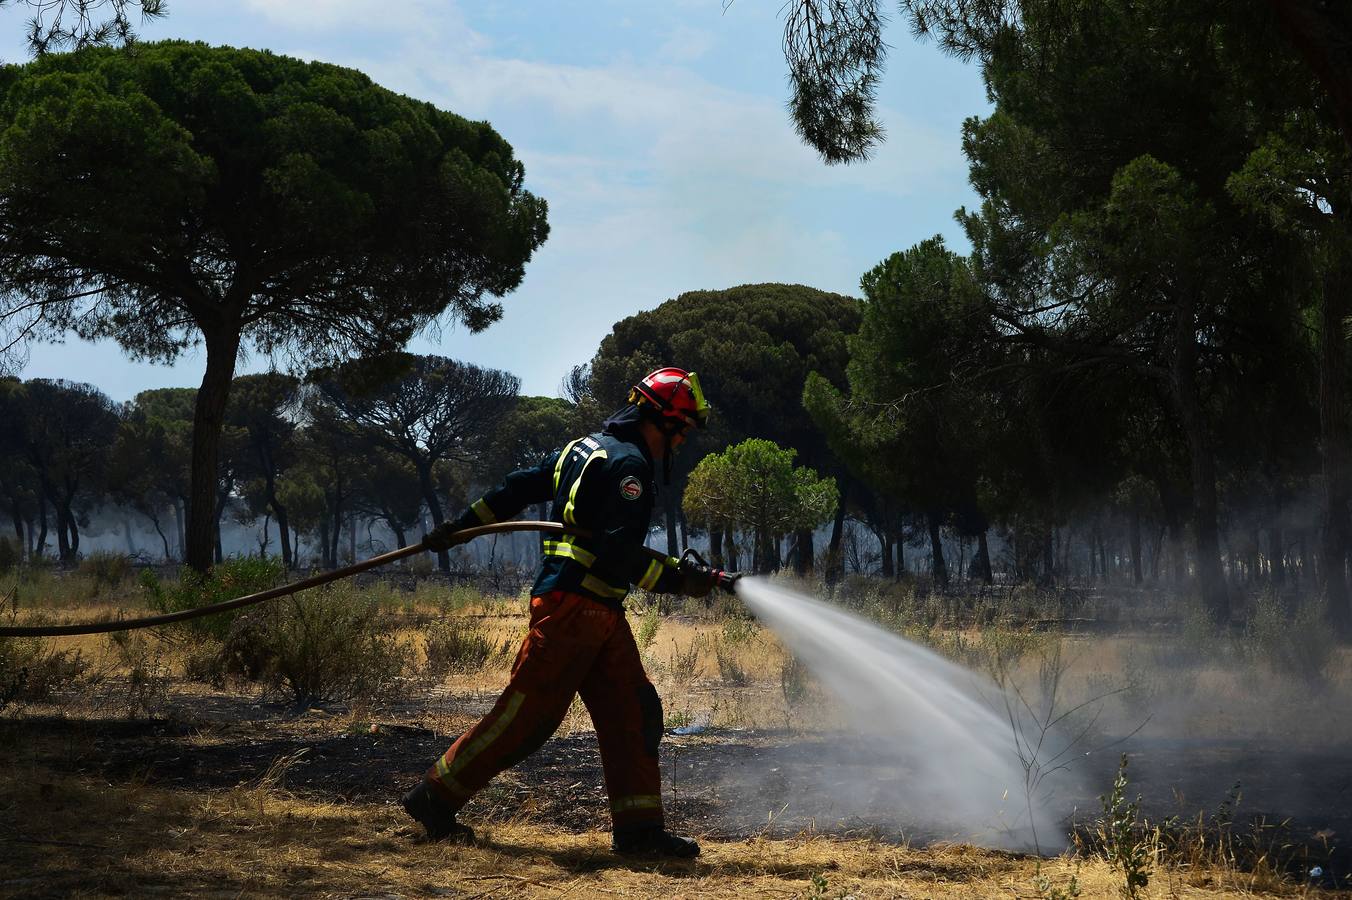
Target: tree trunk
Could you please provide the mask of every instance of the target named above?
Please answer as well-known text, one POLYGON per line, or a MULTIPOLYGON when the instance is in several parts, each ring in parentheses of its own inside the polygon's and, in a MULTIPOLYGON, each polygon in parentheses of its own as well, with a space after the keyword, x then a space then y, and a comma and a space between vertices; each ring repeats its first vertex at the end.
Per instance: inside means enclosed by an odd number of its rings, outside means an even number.
POLYGON ((320 544, 321 554, 320 565, 325 568, 332 568, 330 558, 331 545, 330 540, 330 523, 329 516, 319 516, 320 524, 320 544))
POLYGON ((284 569, 290 571, 293 567, 295 562, 292 550, 289 525, 286 507, 277 499, 273 477, 270 472, 266 478, 266 485, 268 504, 277 523, 280 544, 284 569))
POLYGON ((734 530, 730 528, 724 532, 725 548, 724 554, 728 570, 733 571, 739 571, 737 546, 736 546, 734 530))
POLYGON ((722 529, 710 527, 709 534, 710 562, 716 568, 731 570, 731 567, 725 564, 725 557, 723 547, 723 533, 722 529))
POLYGON ((846 514, 846 503, 850 480, 837 478, 839 501, 832 527, 828 548, 825 577, 828 584, 835 584, 844 576, 844 556, 841 545, 844 531, 844 522, 846 514))
POLYGON ((172 502, 171 509, 174 514, 177 558, 180 562, 185 558, 186 550, 186 537, 187 519, 186 512, 187 504, 185 498, 177 498, 172 502))
POLYGON ((978 546, 976 558, 973 563, 975 576, 980 578, 984 584, 989 585, 993 584, 993 574, 988 543, 987 530, 983 529, 977 534, 978 546))
POLYGON ((69 534, 67 520, 67 508, 62 504, 53 499, 53 505, 56 511, 56 524, 58 548, 58 558, 64 562, 70 559, 70 552, 69 534))
POLYGON ((11 497, 11 509, 12 521, 17 537, 17 552, 20 560, 23 560, 25 553, 25 530, 23 517, 17 500, 11 497))
POLYGON ((1139 509, 1132 509, 1130 524, 1130 551, 1132 559, 1133 579, 1133 584, 1139 586, 1143 581, 1141 556, 1142 548, 1140 513, 1139 509))
POLYGON ((678 539, 675 491, 669 488, 662 492, 667 536, 667 554, 674 557, 680 554, 678 539))
POLYGON ((947 568, 944 557, 940 528, 940 521, 938 515, 933 513, 927 513, 927 522, 931 545, 932 559, 932 574, 934 582, 938 587, 946 589, 949 583, 947 568))
POLYGON ((192 440, 191 481, 186 540, 186 563, 201 574, 207 572, 211 565, 215 531, 218 460, 221 433, 240 341, 239 331, 232 326, 203 328, 206 348, 206 369, 201 386, 196 396, 192 440))
POLYGON ((1285 581, 1286 574, 1284 556, 1284 542, 1282 529, 1274 523, 1269 530, 1269 543, 1270 577, 1271 583, 1275 586, 1281 586, 1285 581))
POLYGON ((70 557, 72 560, 78 558, 79 550, 79 543, 80 539, 77 519, 68 500, 65 504, 66 523, 69 530, 69 539, 70 557))
MULTIPOLYGON (((439 526, 445 521, 443 511, 432 480, 431 463, 417 458, 414 462, 418 474, 420 487, 433 522, 433 527, 439 526)), ((437 551, 438 568, 443 572, 450 573, 449 551, 437 551)))
POLYGON ((795 539, 796 552, 794 561, 796 574, 800 576, 806 576, 812 573, 814 566, 815 549, 814 544, 814 529, 799 529, 795 534, 795 539))
POLYGON ((1347 376, 1344 324, 1347 308, 1348 281, 1345 270, 1346 264, 1335 259, 1325 279, 1321 311, 1319 405, 1324 493, 1323 497, 1320 564, 1318 571, 1319 590, 1326 603, 1326 612, 1335 633, 1346 637, 1352 630, 1352 620, 1345 566, 1352 539, 1352 523, 1349 519, 1349 503, 1352 499, 1352 480, 1349 476, 1349 441, 1344 387, 1347 376))
POLYGON ((39 521, 40 529, 34 551, 31 555, 37 558, 45 557, 46 540, 48 529, 48 522, 46 500, 45 496, 39 492, 38 502, 39 510, 39 521))
POLYGON ((1194 302, 1185 290, 1185 298, 1180 300, 1175 326, 1175 341, 1171 385, 1181 424, 1188 443, 1192 492, 1198 589, 1207 615, 1217 624, 1227 624, 1230 617, 1230 603, 1220 559, 1215 461, 1203 412, 1197 380, 1197 350, 1194 302))
POLYGON ((1054 526, 1048 525, 1042 535, 1042 582, 1049 585, 1055 582, 1056 575, 1056 562, 1054 544, 1054 526))
POLYGON ((880 544, 881 568, 881 576, 888 579, 895 577, 893 544, 894 540, 893 535, 885 528, 881 528, 878 533, 880 544))
POLYGON ((220 564, 224 559, 222 543, 221 526, 221 520, 229 501, 230 487, 226 485, 218 485, 217 499, 213 524, 213 544, 214 560, 216 564, 220 564))
POLYGON ((155 528, 155 534, 160 535, 160 543, 165 546, 165 563, 173 558, 173 553, 169 549, 169 536, 165 534, 164 528, 160 528, 160 516, 146 514, 146 517, 155 528))

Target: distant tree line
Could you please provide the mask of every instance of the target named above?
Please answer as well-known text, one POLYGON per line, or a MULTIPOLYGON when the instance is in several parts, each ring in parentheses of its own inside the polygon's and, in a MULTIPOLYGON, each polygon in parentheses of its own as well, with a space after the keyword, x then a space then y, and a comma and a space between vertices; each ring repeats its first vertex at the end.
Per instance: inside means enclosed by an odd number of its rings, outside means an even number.
MULTIPOLYGON (((525 171, 491 128, 380 90, 357 72, 255 52, 173 43, 45 56, 0 79, 0 317, 16 345, 33 338, 113 336, 133 354, 166 360, 198 340, 208 352, 201 389, 147 393, 120 410, 87 385, 5 382, 3 503, 24 546, 78 555, 82 517, 98 496, 137 509, 202 569, 226 511, 263 521, 262 543, 295 562, 295 534, 314 534, 333 565, 344 520, 381 520, 403 542, 425 513, 435 523, 470 491, 599 421, 647 369, 672 363, 698 370, 716 410, 712 426, 692 440, 658 499, 670 553, 702 536, 723 561, 841 575, 848 561, 896 577, 923 564, 940 587, 953 577, 949 547, 960 545, 959 567, 975 580, 1091 578, 1188 585, 1216 621, 1228 619, 1238 590, 1315 584, 1333 626, 1351 631, 1352 454, 1347 347, 1352 277, 1352 172, 1343 102, 1326 65, 1343 44, 1291 47, 1273 36, 1309 24, 1310 3, 1018 2, 977 4, 939 0, 902 4, 915 27, 981 67, 995 110, 965 123, 962 140, 980 205, 957 213, 972 250, 959 255, 937 237, 891 255, 862 276, 860 300, 786 284, 691 292, 618 322, 591 359, 566 378, 562 399, 520 398, 514 377, 446 359, 398 353, 411 335, 447 317, 486 328, 546 233, 544 203, 523 189, 525 171), (307 374, 233 377, 242 347, 308 360, 307 374), (847 523, 861 523, 877 540, 873 563, 848 543, 847 523)), ((799 32, 794 111, 808 136, 853 159, 877 136, 869 111, 877 4, 841 4, 837 32, 799 32)))

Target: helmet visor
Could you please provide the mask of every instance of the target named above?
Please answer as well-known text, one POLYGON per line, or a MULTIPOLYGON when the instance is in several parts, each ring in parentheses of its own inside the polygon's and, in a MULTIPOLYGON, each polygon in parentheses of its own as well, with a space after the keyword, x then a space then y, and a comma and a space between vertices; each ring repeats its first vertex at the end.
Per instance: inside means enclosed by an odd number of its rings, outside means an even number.
POLYGON ((709 406, 706 400, 697 374, 693 371, 688 373, 687 379, 695 402, 695 408, 694 417, 697 425, 702 428, 706 426, 709 412, 709 406))

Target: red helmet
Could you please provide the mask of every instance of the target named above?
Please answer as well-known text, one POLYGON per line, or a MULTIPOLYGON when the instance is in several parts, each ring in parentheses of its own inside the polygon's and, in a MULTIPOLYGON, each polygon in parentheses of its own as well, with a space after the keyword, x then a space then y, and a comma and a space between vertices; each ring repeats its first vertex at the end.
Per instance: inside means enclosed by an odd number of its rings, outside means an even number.
POLYGON ((661 419, 685 426, 705 427, 709 410, 696 373, 673 367, 664 367, 651 372, 630 389, 628 402, 649 410, 661 419))

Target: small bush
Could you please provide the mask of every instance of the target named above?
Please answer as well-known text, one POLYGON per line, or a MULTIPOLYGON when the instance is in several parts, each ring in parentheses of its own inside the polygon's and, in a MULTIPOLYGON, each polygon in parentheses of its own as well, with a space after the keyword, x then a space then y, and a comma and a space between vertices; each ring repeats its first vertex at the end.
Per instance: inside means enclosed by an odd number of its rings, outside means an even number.
POLYGON ((750 682, 750 677, 737 658, 735 651, 729 647, 720 639, 715 641, 715 655, 721 679, 726 684, 732 686, 744 686, 750 682))
POLYGON ((54 650, 42 638, 0 638, 0 711, 15 702, 41 702, 64 690, 77 687, 89 669, 89 661, 77 650, 54 650))
POLYGON ((754 638, 757 632, 757 627, 753 619, 747 618, 734 618, 725 620, 722 630, 722 637, 725 643, 730 646, 736 646, 748 643, 754 638))
POLYGON ((660 611, 656 604, 652 604, 645 609, 640 620, 638 629, 635 635, 635 640, 640 652, 646 651, 652 646, 661 624, 660 611))
POLYGON ((1242 640, 1241 654, 1266 666, 1274 673, 1293 676, 1311 684, 1321 683, 1336 649, 1336 639, 1326 620, 1322 603, 1311 601, 1303 602, 1289 619, 1278 598, 1269 593, 1257 598, 1252 608, 1242 640))
POLYGON ((780 682, 782 691, 787 707, 791 710, 795 709, 803 703, 809 696, 809 680, 807 668, 794 655, 790 654, 785 656, 781 665, 780 682))
POLYGON ((700 654, 703 647, 703 638, 697 635, 683 651, 673 639, 673 653, 670 667, 671 675, 676 684, 683 686, 690 684, 698 674, 700 654))
POLYGON ((126 555, 104 552, 95 552, 84 558, 79 564, 78 573, 88 579, 92 584, 92 596, 97 597, 106 590, 117 590, 129 577, 133 568, 130 560, 126 555))
POLYGON ((240 616, 229 631, 222 651, 225 672, 262 682, 268 690, 288 690, 299 706, 318 700, 372 698, 383 694, 406 672, 410 661, 410 651, 391 635, 378 609, 360 596, 352 585, 338 584, 299 596, 286 596, 240 616))
POLYGON ((439 679, 452 672, 472 672, 484 667, 496 654, 496 648, 478 624, 471 620, 460 618, 445 618, 433 623, 427 631, 425 648, 428 674, 439 679))
POLYGON ((144 714, 154 718, 167 703, 170 672, 162 644, 157 640, 153 640, 142 631, 109 633, 107 641, 117 663, 127 670, 127 681, 121 698, 124 709, 129 718, 144 714))
MULTIPOLYGON (((146 594, 149 604, 161 612, 168 613, 203 607, 272 588, 281 583, 286 571, 278 558, 241 557, 227 560, 217 565, 205 576, 187 567, 182 568, 178 584, 164 584, 152 570, 143 570, 139 584, 146 594)), ((192 634, 223 640, 231 633, 232 624, 243 614, 238 609, 189 620, 181 624, 192 634)))

